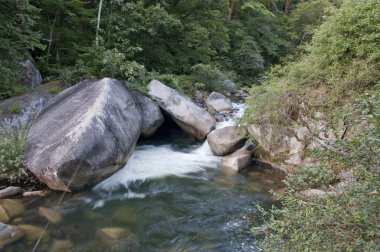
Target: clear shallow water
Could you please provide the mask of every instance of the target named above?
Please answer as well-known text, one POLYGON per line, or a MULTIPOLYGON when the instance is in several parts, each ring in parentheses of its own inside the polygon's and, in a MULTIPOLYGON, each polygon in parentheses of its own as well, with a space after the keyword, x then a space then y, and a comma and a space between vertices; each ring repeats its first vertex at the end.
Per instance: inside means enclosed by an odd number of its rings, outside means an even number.
MULTIPOLYGON (((126 166, 118 172, 92 189, 81 193, 66 195, 58 211, 64 221, 49 225, 43 239, 39 245, 37 251, 54 251, 60 242, 67 245, 62 251, 234 251, 260 251, 256 244, 259 238, 250 233, 250 227, 261 225, 256 203, 268 208, 275 202, 268 190, 281 188, 281 176, 268 169, 255 164, 238 174, 231 174, 218 168, 219 157, 214 157, 206 144, 197 143, 181 132, 173 129, 169 132, 161 132, 161 137, 140 142, 126 166), (116 228, 123 231, 123 236, 114 238, 105 238, 102 234, 102 228, 116 228)), ((41 199, 24 199, 26 211, 13 221, 13 225, 25 224, 43 227, 47 221, 37 213, 40 206, 51 208, 56 207, 60 194, 56 193, 47 198, 41 199)), ((31 251, 37 241, 25 238, 9 247, 5 251, 31 251)))

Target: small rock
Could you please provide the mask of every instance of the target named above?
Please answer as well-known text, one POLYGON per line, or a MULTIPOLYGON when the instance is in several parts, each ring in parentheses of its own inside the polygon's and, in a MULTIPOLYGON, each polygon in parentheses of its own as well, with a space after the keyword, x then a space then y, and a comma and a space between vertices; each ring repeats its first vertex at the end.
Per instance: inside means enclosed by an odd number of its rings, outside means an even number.
POLYGON ((341 170, 343 171, 340 171, 338 175, 335 177, 341 182, 346 182, 350 183, 351 182, 355 182, 355 179, 352 173, 353 172, 347 171, 341 170))
POLYGON ((206 99, 206 104, 210 112, 215 113, 213 112, 230 111, 234 108, 233 107, 231 101, 223 95, 219 93, 215 92, 212 92, 208 97, 207 101, 206 99))
POLYGON ((73 243, 69 240, 54 240, 54 241, 49 251, 54 252, 65 252, 69 250, 69 249, 73 247, 73 243))
POLYGON ((3 224, 5 223, 0 223, 0 248, 2 248, 7 245, 18 240, 24 236, 24 234, 22 230, 17 227, 11 225, 3 224))
POLYGON ((131 232, 127 229, 118 227, 110 227, 108 228, 103 228, 99 230, 98 229, 98 234, 102 240, 109 241, 109 242, 118 241, 123 239, 127 237, 130 233, 131 232))
POLYGON ((331 192, 318 189, 306 189, 308 190, 301 191, 296 194, 297 197, 305 201, 312 201, 325 196, 328 195, 333 195, 337 194, 335 192, 331 192))
POLYGON ((3 198, 5 198, 13 196, 18 194, 23 190, 19 187, 9 186, 11 187, 8 187, 2 190, 0 190, 0 199, 3 198))
POLYGON ((199 90, 195 90, 197 91, 194 91, 194 98, 195 102, 200 103, 204 102, 203 101, 203 97, 202 94, 199 90))
POLYGON ((39 210, 40 217, 41 216, 45 218, 49 221, 54 224, 56 224, 62 221, 62 218, 57 212, 50 209, 44 207, 40 207, 39 210))
POLYGON ((51 191, 49 190, 41 190, 39 191, 31 191, 25 192, 21 195, 24 197, 45 197, 51 193, 51 191))
POLYGON ((241 148, 243 149, 238 150, 231 154, 227 156, 224 156, 221 161, 221 167, 231 169, 236 172, 240 171, 241 169, 245 168, 251 164, 252 159, 252 155, 251 151, 250 151, 245 148, 241 148))

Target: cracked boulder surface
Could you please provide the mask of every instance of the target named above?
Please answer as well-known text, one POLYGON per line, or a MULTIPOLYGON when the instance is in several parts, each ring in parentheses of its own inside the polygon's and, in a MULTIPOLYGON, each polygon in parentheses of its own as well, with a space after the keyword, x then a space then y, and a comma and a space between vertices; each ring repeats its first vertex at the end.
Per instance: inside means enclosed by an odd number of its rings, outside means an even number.
POLYGON ((108 177, 125 165, 131 154, 140 135, 142 123, 142 116, 133 96, 119 81, 108 78, 98 80, 87 80, 79 83, 56 96, 33 123, 27 138, 24 156, 24 162, 28 169, 38 177, 41 181, 54 190, 67 191, 80 190, 95 184, 108 177))

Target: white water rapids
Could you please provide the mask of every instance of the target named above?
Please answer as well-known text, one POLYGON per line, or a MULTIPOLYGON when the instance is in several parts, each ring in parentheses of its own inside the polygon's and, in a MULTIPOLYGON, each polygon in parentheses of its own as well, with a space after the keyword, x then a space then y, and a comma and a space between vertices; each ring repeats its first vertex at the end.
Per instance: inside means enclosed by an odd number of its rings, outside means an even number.
MULTIPOLYGON (((182 177, 187 176, 192 173, 199 172, 208 168, 217 168, 220 160, 220 157, 213 155, 206 140, 201 146, 196 149, 189 152, 176 151, 171 144, 158 146, 152 145, 145 145, 137 146, 125 167, 107 179, 103 181, 94 188, 94 191, 103 191, 110 192, 124 186, 126 189, 130 183, 137 181, 144 181, 149 179, 166 177, 167 176, 177 176, 182 177)), ((236 120, 242 116, 246 107, 244 104, 239 104, 233 103, 234 111, 229 118, 216 124, 216 128, 222 128, 228 126, 232 126, 236 124, 236 120)))

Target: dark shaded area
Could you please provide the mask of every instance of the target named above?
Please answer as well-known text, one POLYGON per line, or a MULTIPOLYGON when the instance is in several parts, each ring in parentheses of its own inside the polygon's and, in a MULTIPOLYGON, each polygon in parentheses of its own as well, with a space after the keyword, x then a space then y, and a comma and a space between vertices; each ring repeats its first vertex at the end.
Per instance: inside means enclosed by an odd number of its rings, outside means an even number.
POLYGON ((39 181, 37 177, 34 176, 31 172, 27 171, 26 170, 26 175, 25 175, 18 179, 14 181, 4 180, 0 180, 0 190, 10 186, 17 186, 22 188, 27 191, 31 191, 47 189, 48 187, 44 184, 39 181))

